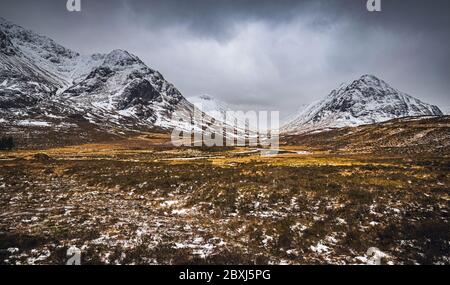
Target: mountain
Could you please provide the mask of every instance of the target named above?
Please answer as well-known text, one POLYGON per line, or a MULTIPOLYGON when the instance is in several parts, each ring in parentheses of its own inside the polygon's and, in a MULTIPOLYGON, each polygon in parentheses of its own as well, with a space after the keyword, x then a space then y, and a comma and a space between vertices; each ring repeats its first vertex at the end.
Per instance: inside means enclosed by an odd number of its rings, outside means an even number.
POLYGON ((191 119, 195 107, 185 99, 180 92, 157 71, 150 68, 137 57, 123 50, 114 50, 107 54, 82 55, 60 45, 51 39, 40 35, 0 18, 0 130, 7 133, 44 135, 50 132, 83 133, 93 130, 97 133, 107 133, 120 136, 130 132, 137 132, 156 128, 169 129, 175 126, 190 127, 186 122, 191 119))
POLYGON ((71 100, 79 106, 92 106, 99 109, 109 111, 115 111, 122 116, 129 117, 133 117, 144 120, 151 124, 163 127, 171 126, 169 119, 174 111, 183 111, 177 109, 178 105, 184 108, 190 113, 193 109, 182 95, 173 85, 166 81, 160 73, 148 67, 137 57, 123 50, 115 50, 106 55, 101 55, 103 60, 88 73, 86 77, 80 80, 62 92, 60 96, 65 99, 71 100))
POLYGON ((198 96, 189 97, 186 99, 207 114, 213 117, 215 116, 218 117, 224 116, 225 117, 227 111, 233 111, 237 110, 230 105, 226 103, 216 99, 213 97, 209 95, 202 95, 198 96), (216 115, 221 115, 219 116, 216 115))
POLYGON ((430 116, 439 116, 443 115, 439 108, 435 106, 427 104, 415 98, 392 87, 382 80, 372 75, 365 75, 349 84, 343 84, 338 88, 332 91, 327 97, 322 100, 312 104, 305 108, 291 121, 283 126, 281 131, 287 133, 303 133, 313 131, 377 123, 403 117, 430 116))
POLYGON ((242 110, 238 107, 219 100, 209 95, 201 95, 187 98, 195 107, 199 109, 206 114, 216 120, 227 123, 229 125, 233 125, 235 126, 237 122, 239 127, 237 128, 240 132, 244 132, 249 129, 252 133, 256 133, 258 130, 258 126, 250 126, 250 125, 244 116, 246 111, 242 110))
POLYGON ((222 122, 229 121, 233 122, 235 121, 239 122, 243 122, 244 118, 240 118, 233 112, 242 111, 236 107, 224 102, 217 99, 209 95, 202 95, 198 96, 193 96, 186 99, 194 105, 194 106, 213 118, 217 120, 222 122), (228 111, 228 116, 226 115, 228 111))
POLYGON ((295 112, 291 113, 283 118, 282 118, 280 122, 281 126, 282 126, 291 122, 295 120, 299 115, 300 114, 304 112, 311 104, 302 104, 295 112))

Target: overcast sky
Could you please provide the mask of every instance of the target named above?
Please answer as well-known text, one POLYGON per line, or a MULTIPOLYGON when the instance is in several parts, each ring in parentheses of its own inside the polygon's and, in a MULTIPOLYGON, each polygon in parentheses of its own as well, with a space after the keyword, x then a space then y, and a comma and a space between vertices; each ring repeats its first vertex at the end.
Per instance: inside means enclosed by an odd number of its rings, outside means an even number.
POLYGON ((450 106, 450 46, 450 0, 382 0, 382 12, 370 13, 366 10, 366 0, 316 0, 312 1, 218 0, 81 0, 83 11, 70 13, 66 9, 66 0, 43 0, 35 1, 13 0, 0 0, 0 16, 52 38, 65 46, 82 53, 107 52, 118 48, 127 50, 138 56, 151 67, 158 70, 187 97, 204 94, 209 94, 228 103, 241 105, 243 109, 255 108, 282 111, 285 115, 294 111, 300 106, 322 98, 343 82, 349 82, 365 74, 374 74, 399 89, 427 102, 444 106, 450 106))

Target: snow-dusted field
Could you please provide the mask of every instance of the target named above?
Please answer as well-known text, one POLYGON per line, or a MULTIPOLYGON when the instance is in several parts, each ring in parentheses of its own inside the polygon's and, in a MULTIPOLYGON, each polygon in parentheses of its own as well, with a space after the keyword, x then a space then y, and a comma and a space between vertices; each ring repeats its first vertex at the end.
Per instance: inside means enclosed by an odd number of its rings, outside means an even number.
POLYGON ((261 157, 256 151, 241 149, 193 149, 156 146, 143 148, 135 142, 125 144, 81 146, 41 151, 0 152, 0 264, 64 264, 67 260, 66 251, 73 246, 81 249, 81 264, 353 264, 366 263, 370 258, 366 253, 369 248, 376 247, 383 253, 382 263, 397 264, 450 264, 449 211, 449 159, 444 157, 418 156, 401 158, 351 154, 327 154, 290 146, 290 151, 274 157, 261 157))

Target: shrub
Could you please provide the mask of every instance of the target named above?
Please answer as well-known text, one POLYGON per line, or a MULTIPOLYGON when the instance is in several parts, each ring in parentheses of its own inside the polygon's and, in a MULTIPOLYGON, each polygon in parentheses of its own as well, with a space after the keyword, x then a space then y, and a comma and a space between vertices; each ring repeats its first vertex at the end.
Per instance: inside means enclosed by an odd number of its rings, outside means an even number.
POLYGON ((13 137, 11 136, 5 136, 0 138, 0 150, 11 150, 15 147, 15 143, 13 137))

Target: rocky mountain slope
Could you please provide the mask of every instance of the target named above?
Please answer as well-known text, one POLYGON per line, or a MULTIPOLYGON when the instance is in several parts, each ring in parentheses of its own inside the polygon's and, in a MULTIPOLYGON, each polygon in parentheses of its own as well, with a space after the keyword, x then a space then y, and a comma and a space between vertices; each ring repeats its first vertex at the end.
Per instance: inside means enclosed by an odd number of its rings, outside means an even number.
POLYGON ((439 116, 443 115, 439 108, 435 106, 427 104, 415 98, 392 87, 385 82, 372 75, 365 75, 360 78, 347 85, 343 84, 338 88, 332 91, 327 97, 322 100, 312 104, 305 108, 291 121, 282 127, 282 132, 289 133, 303 133, 313 131, 351 126, 355 126, 378 123, 401 117, 430 116, 439 116))

